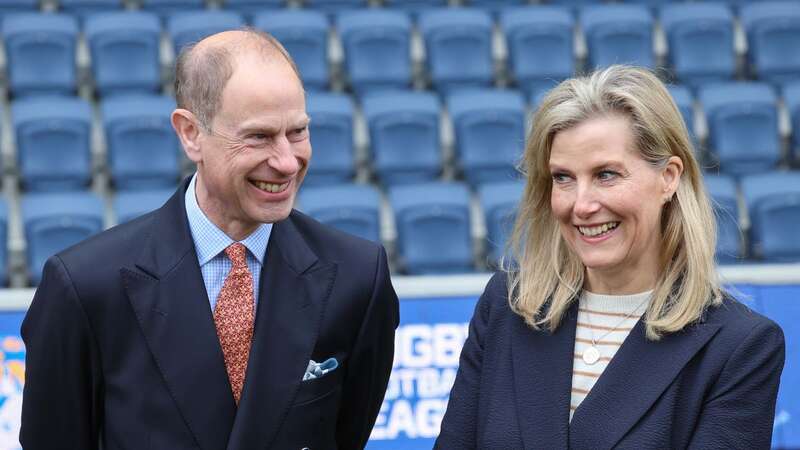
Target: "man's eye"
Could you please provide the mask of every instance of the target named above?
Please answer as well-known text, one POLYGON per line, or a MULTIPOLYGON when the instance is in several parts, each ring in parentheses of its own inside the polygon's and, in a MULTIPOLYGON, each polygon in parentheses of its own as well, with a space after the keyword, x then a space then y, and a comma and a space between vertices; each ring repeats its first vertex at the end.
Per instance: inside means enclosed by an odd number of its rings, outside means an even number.
POLYGON ((306 126, 298 128, 292 130, 292 133, 296 135, 300 135, 304 133, 308 130, 308 127, 306 126))

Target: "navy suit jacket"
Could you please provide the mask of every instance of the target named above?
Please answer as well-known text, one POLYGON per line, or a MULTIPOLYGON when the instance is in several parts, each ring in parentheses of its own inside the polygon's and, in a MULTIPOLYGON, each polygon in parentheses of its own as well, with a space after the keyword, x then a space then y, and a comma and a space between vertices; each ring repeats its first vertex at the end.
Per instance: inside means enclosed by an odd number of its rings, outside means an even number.
POLYGON ((238 409, 234 402, 186 215, 183 199, 188 180, 161 209, 92 238, 47 260, 42 280, 21 328, 27 351, 21 435, 21 443, 26 450, 63 449, 145 450, 150 449, 254 450, 259 449, 356 449, 365 445, 384 395, 392 364, 394 331, 398 322, 398 302, 390 282, 385 253, 382 246, 335 231, 295 211, 285 220, 274 224, 261 277, 253 341, 241 400, 238 409), (322 361, 330 357, 338 358, 339 368, 317 380, 301 381, 309 360, 322 361))
POLYGON ((577 306, 576 301, 554 333, 532 330, 508 306, 505 274, 499 273, 492 278, 477 305, 460 361, 460 366, 436 446, 440 449, 548 449, 598 450, 611 449, 768 449, 770 445, 777 391, 784 360, 784 339, 781 329, 774 323, 730 299, 708 311, 703 321, 655 342, 646 340, 644 322, 637 324, 569 422, 569 416, 577 306))

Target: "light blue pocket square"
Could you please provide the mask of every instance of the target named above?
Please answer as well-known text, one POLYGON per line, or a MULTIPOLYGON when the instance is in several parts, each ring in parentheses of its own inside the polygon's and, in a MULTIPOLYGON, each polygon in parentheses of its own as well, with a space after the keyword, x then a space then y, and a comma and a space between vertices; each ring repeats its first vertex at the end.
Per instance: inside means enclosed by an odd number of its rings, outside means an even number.
POLYGON ((313 360, 309 361, 305 374, 303 376, 302 380, 305 381, 314 379, 319 378, 334 370, 338 367, 338 361, 334 358, 330 358, 321 363, 318 363, 313 360))

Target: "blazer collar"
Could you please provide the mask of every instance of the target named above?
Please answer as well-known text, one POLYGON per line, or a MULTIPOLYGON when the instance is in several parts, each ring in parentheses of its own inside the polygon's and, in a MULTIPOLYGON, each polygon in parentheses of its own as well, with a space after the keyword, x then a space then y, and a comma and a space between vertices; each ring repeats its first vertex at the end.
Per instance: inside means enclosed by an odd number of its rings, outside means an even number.
POLYGON ((167 387, 199 448, 206 450, 216 449, 243 450, 266 448, 275 436, 299 386, 315 344, 326 302, 331 291, 336 272, 335 264, 320 262, 291 218, 274 224, 261 274, 259 301, 244 390, 238 409, 234 402, 185 211, 184 195, 189 179, 152 217, 149 235, 142 243, 142 250, 135 262, 135 267, 125 267, 120 270, 124 286, 146 341, 167 387))
POLYGON ((644 321, 639 321, 587 396, 575 412, 570 424, 569 415, 578 302, 574 300, 554 334, 543 330, 533 330, 520 319, 515 320, 512 339, 513 379, 519 424, 525 448, 572 449, 612 449, 647 411, 696 353, 716 334, 720 325, 716 323, 698 323, 681 332, 667 335, 657 342, 646 340, 644 321))

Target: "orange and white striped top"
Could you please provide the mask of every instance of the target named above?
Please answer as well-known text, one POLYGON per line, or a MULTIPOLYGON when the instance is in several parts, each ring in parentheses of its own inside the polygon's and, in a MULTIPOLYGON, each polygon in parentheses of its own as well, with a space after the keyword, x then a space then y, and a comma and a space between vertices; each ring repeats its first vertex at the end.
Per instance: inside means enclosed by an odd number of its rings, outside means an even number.
POLYGON ((588 394, 641 316, 646 310, 653 290, 631 295, 607 295, 595 294, 584 290, 579 301, 579 309, 574 352, 570 415, 570 421, 575 411, 588 394), (587 364, 582 356, 592 345, 593 337, 600 357, 592 364, 587 364))

